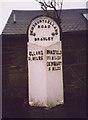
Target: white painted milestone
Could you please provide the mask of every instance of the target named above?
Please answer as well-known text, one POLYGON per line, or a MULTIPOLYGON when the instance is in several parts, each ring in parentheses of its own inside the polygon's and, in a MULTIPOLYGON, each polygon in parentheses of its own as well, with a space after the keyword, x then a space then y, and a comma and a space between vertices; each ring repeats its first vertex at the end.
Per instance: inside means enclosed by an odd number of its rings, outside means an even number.
POLYGON ((60 29, 56 22, 51 18, 49 17, 43 16, 39 16, 41 17, 38 17, 33 20, 32 21, 28 29, 28 34, 27 51, 28 69, 28 90, 29 104, 32 106, 51 107, 50 108, 60 104, 62 104, 64 103, 63 84, 63 77, 62 58, 62 45, 60 39, 60 29))

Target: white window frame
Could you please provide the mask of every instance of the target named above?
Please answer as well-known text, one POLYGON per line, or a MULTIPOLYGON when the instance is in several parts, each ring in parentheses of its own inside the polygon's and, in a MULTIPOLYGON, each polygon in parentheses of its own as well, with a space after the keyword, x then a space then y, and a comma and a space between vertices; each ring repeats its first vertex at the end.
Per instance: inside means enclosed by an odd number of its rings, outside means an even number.
POLYGON ((88 21, 88 13, 84 13, 86 14, 83 14, 83 15, 88 21))

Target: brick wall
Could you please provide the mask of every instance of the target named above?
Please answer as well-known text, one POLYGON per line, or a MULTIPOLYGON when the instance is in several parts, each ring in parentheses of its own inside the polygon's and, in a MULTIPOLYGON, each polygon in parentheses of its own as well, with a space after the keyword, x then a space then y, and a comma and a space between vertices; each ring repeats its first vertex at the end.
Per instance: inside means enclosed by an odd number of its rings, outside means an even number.
POLYGON ((77 96, 84 94, 85 94, 85 91, 84 91, 86 87, 86 34, 84 33, 74 33, 72 34, 64 35, 63 40, 63 54, 64 70, 64 83, 66 90, 65 88, 65 93, 71 92, 71 94, 75 94, 77 96))

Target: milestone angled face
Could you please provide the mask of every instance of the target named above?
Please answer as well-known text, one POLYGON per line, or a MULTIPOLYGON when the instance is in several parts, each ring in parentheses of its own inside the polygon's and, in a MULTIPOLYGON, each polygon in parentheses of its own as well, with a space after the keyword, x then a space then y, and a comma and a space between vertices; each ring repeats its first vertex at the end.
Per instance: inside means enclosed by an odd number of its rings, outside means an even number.
POLYGON ((38 45, 42 45, 42 46, 46 47, 50 45, 60 41, 60 31, 59 27, 55 21, 49 17, 43 16, 39 17, 36 18, 32 21, 30 27, 29 25, 28 34, 28 38, 30 43, 33 43, 38 45))
POLYGON ((56 22, 51 18, 50 17, 42 16, 34 19, 29 27, 28 34, 29 42, 28 40, 27 45, 28 53, 27 51, 28 61, 28 75, 29 95, 29 104, 32 106, 51 107, 55 106, 59 104, 63 104, 64 101, 63 96, 63 85, 62 60, 62 45, 60 39, 60 29, 56 22))

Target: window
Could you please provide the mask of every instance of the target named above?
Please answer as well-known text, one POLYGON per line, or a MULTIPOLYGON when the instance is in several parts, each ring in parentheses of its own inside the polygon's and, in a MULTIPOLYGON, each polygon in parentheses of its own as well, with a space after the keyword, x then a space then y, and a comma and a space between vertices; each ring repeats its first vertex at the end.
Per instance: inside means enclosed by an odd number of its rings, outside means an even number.
POLYGON ((88 13, 82 15, 88 20, 88 13))

